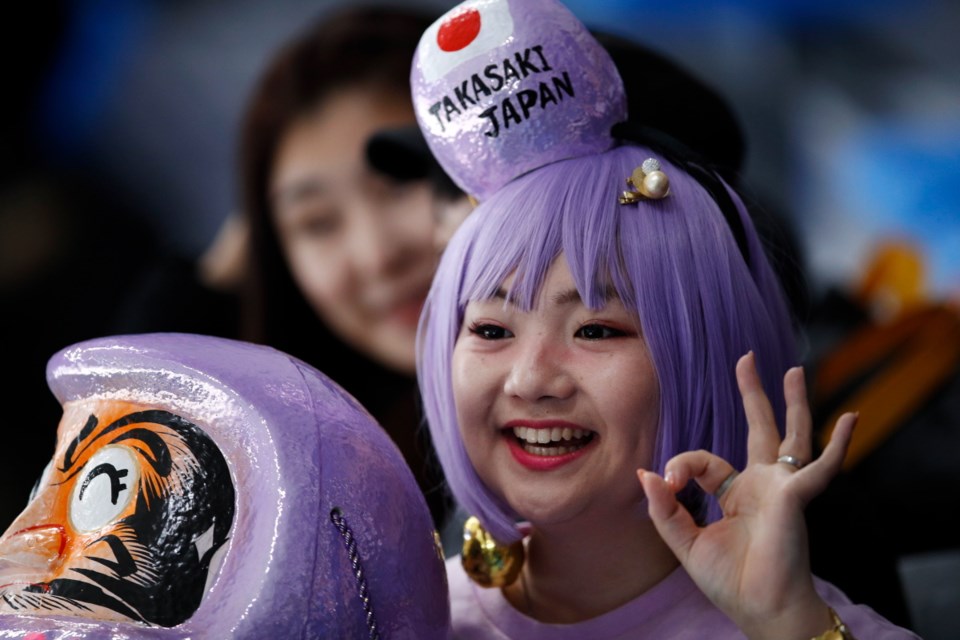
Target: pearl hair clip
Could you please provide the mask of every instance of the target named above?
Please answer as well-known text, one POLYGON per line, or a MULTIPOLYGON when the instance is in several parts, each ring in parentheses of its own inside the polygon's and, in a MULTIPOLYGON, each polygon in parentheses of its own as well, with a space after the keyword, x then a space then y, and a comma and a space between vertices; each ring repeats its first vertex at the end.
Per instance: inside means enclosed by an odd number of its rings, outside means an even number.
POLYGON ((626 181, 628 185, 634 189, 633 191, 623 191, 618 201, 622 204, 633 204, 643 199, 661 199, 669 194, 669 179, 666 174, 662 172, 660 162, 654 158, 648 158, 640 166, 635 169, 632 174, 626 181))

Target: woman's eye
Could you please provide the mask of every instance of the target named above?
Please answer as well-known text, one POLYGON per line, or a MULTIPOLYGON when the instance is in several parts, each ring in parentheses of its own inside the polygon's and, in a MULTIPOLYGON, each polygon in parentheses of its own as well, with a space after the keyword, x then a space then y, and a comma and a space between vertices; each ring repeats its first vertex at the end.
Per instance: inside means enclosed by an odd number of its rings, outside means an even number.
POLYGON ((318 215, 307 218, 301 221, 297 225, 296 230, 298 233, 320 237, 332 235, 340 228, 341 218, 338 214, 330 214, 318 215))
POLYGON ((600 340, 626 336, 627 334, 625 331, 601 324, 588 324, 580 327, 576 332, 575 337, 590 340, 600 340))
POLYGON ((370 182, 367 187, 367 195, 374 199, 389 201, 402 197, 411 191, 413 187, 420 183, 416 181, 408 180, 400 180, 391 176, 377 174, 370 182))
POLYGON ((490 324, 475 324, 470 327, 470 332, 485 340, 498 340, 513 337, 513 334, 505 328, 498 325, 490 324))

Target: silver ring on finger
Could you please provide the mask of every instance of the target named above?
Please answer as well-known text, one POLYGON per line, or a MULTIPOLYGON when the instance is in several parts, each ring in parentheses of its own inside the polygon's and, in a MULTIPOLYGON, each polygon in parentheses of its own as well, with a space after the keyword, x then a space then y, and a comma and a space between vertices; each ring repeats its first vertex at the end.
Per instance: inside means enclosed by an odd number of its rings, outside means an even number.
POLYGON ((717 489, 713 493, 714 497, 718 500, 724 495, 738 475, 738 471, 733 470, 722 482, 717 489))
POLYGON ((778 463, 785 463, 790 465, 794 467, 799 470, 805 465, 799 458, 791 455, 781 455, 777 460, 778 463))

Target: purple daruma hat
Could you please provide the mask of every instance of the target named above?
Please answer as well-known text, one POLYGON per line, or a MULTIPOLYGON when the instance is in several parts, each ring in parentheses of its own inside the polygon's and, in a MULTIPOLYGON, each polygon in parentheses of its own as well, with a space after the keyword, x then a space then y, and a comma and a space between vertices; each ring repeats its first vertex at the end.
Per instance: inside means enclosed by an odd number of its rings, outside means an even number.
POLYGON ((222 638, 447 638, 449 618, 446 576, 426 504, 397 447, 361 406, 320 372, 298 360, 268 347, 196 335, 159 334, 99 339, 75 345, 56 354, 48 364, 48 383, 64 409, 55 452, 25 510, 0 538, 0 632, 3 637, 157 639, 199 637, 222 638))
POLYGON ((556 0, 467 0, 442 16, 424 34, 415 53, 411 77, 415 114, 433 154, 458 186, 481 201, 518 176, 555 161, 602 152, 613 146, 610 127, 628 117, 623 83, 609 55, 574 15, 556 0))

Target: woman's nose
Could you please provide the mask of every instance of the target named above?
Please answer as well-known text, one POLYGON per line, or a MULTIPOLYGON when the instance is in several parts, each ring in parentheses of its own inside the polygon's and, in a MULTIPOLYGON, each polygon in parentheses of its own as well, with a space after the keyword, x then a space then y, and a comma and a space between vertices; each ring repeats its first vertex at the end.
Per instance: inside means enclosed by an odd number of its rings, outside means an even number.
POLYGON ((9 532, 0 540, 0 583, 8 583, 18 581, 18 575, 29 581, 38 574, 43 574, 54 569, 61 563, 66 545, 66 534, 63 525, 41 524, 9 532))
POLYGON ((532 336, 521 344, 504 384, 504 393, 530 402, 567 399, 574 394, 576 387, 575 380, 570 374, 566 366, 566 347, 551 340, 546 336, 532 336))
POLYGON ((372 211, 358 213, 353 225, 350 241, 350 253, 358 272, 367 277, 377 277, 395 270, 403 260, 403 240, 391 231, 391 226, 385 223, 372 211))

